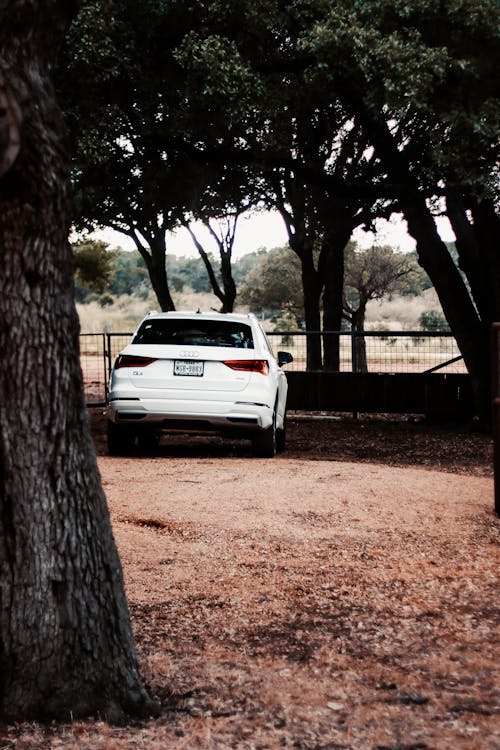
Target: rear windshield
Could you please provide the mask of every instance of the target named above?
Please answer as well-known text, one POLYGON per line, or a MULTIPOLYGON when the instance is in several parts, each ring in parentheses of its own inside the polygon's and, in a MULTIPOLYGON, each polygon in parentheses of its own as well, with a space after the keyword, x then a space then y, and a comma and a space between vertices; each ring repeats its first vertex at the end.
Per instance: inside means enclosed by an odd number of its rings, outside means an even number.
POLYGON ((212 346, 236 348, 254 349, 251 327, 247 324, 231 321, 225 321, 181 319, 171 319, 153 319, 144 321, 138 330, 131 343, 136 344, 156 344, 194 346, 212 346))

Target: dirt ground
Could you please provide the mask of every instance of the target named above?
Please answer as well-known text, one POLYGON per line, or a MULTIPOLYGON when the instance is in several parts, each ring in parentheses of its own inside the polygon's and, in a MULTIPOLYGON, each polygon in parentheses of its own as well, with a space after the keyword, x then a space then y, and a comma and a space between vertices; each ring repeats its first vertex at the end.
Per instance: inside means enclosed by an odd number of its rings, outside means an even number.
POLYGON ((103 416, 97 409, 91 416, 100 467, 123 565, 142 674, 163 708, 160 718, 123 727, 111 727, 99 719, 45 727, 34 724, 0 728, 0 749, 17 748, 108 750, 206 748, 336 750, 500 749, 499 611, 498 607, 499 521, 494 515, 490 438, 456 426, 429 426, 416 419, 311 419, 306 415, 294 415, 289 424, 288 451, 273 460, 251 458, 249 445, 215 438, 168 437, 155 457, 110 458, 105 455, 103 416))

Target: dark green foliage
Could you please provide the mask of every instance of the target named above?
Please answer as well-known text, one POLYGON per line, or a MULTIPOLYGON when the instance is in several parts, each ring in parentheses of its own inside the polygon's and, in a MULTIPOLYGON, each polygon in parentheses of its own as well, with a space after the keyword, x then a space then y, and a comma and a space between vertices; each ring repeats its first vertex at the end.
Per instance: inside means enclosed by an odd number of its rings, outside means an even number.
POLYGON ((401 289, 400 294, 404 295, 417 296, 427 289, 432 288, 432 283, 424 270, 418 263, 418 258, 416 252, 411 252, 406 255, 408 262, 411 267, 411 272, 406 278, 406 283, 403 289, 401 289))
POLYGON ((110 280, 109 287, 109 291, 116 296, 135 294, 140 294, 151 291, 151 287, 146 266, 142 258, 134 252, 119 250, 116 255, 113 274, 110 280))
MULTIPOLYGON (((211 290, 205 267, 200 257, 193 258, 183 257, 179 257, 169 254, 167 257, 167 266, 169 275, 173 283, 175 279, 176 291, 182 291, 186 286, 196 292, 210 292, 211 290)), ((211 260, 215 263, 214 259, 211 255, 211 260)))
POLYGON ((114 266, 117 256, 117 252, 109 249, 109 246, 104 241, 88 240, 80 240, 72 244, 74 258, 76 281, 82 288, 95 292, 103 292, 109 287, 110 279, 114 270, 114 266))
POLYGON ((272 312, 291 316, 293 318, 303 316, 303 300, 300 263, 298 257, 287 247, 274 249, 267 253, 259 253, 254 259, 254 263, 240 289, 240 301, 248 305, 253 312, 272 312))
POLYGON ((445 318, 441 312, 432 310, 433 311, 426 311, 421 314, 419 320, 420 328, 425 331, 449 331, 450 328, 445 318))

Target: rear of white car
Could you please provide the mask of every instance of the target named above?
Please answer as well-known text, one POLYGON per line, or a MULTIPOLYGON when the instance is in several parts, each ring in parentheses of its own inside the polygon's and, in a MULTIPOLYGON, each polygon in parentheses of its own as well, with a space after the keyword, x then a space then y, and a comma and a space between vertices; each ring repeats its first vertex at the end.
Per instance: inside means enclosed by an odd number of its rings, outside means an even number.
MULTIPOLYGON (((217 432, 251 438, 257 455, 273 456, 284 444, 287 384, 285 375, 272 353, 264 333, 254 315, 190 313, 161 313, 148 316, 140 325, 129 344, 118 356, 111 376, 108 417, 108 442, 110 453, 125 453, 135 442, 154 443, 162 430, 177 430, 197 432, 217 432)), ((280 353, 283 362, 292 360, 289 354, 280 353)))

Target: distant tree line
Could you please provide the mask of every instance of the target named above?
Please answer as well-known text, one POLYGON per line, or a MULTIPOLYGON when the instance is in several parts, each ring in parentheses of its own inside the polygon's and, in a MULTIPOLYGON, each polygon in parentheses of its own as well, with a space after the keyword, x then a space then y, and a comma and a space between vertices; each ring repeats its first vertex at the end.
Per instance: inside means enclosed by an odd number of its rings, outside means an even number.
MULTIPOLYGON (((281 247, 268 250, 262 249, 246 254, 232 263, 232 273, 235 283, 236 299, 252 311, 281 322, 284 327, 304 327, 304 306, 299 260, 289 247, 281 247)), ((355 243, 350 243, 346 249, 346 265, 344 299, 344 318, 355 323, 358 330, 363 330, 367 302, 394 294, 417 296, 433 285, 417 262, 415 253, 398 252, 387 246, 360 249, 355 243)), ((75 241, 73 245, 75 264, 75 294, 78 302, 96 301, 102 305, 113 304, 113 298, 122 295, 133 295, 146 298, 152 290, 145 263, 138 254, 118 248, 112 249, 103 241, 88 239, 75 241)), ((213 292, 202 258, 167 254, 166 261, 173 291, 213 292)))
MULTIPOLYGON (((81 239, 74 242, 72 246, 75 263, 75 294, 77 302, 97 301, 100 305, 113 304, 113 296, 134 295, 145 298, 153 291, 146 264, 139 254, 119 248, 111 248, 104 241, 89 239, 81 239)), ((200 257, 177 256, 172 254, 166 254, 166 264, 169 274, 171 288, 178 293, 188 289, 194 292, 213 292, 205 264, 200 257)), ((232 274, 235 286, 243 288, 251 269, 256 268, 267 253, 264 249, 246 254, 232 265, 232 274)), ((214 256, 208 253, 209 261, 215 264, 214 256)))

